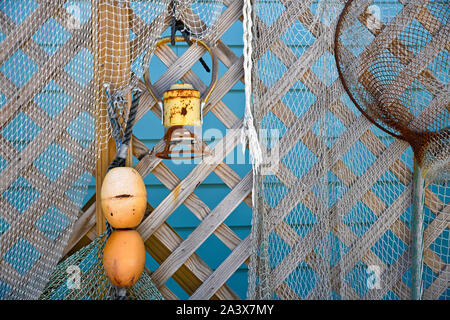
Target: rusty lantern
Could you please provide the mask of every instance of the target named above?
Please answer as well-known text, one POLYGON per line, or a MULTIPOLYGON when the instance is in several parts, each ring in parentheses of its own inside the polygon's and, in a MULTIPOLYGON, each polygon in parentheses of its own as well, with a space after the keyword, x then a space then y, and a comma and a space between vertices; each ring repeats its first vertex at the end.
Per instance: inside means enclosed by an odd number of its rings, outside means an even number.
MULTIPOLYGON (((163 151, 155 154, 158 157, 164 159, 190 159, 202 157, 210 154, 205 149, 201 139, 203 116, 203 109, 216 85, 218 76, 217 69, 217 59, 212 49, 203 41, 192 39, 192 41, 204 47, 210 53, 212 60, 212 78, 209 86, 203 95, 190 84, 184 83, 173 84, 170 89, 164 92, 162 101, 158 98, 155 90, 151 83, 149 73, 149 64, 150 56, 149 52, 144 58, 143 64, 144 68, 144 81, 147 88, 152 97, 157 101, 161 109, 162 117, 162 123, 164 127, 164 139, 165 145, 163 151)), ((156 47, 171 41, 172 37, 163 38, 157 42, 156 47)), ((184 37, 174 37, 175 42, 185 41, 184 37)))

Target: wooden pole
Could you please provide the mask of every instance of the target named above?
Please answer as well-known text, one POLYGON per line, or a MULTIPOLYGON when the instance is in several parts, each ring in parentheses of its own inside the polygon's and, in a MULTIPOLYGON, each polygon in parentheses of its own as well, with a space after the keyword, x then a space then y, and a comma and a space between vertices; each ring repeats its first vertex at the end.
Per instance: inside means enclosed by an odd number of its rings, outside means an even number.
MULTIPOLYGON (((108 132, 109 121, 106 110, 106 105, 107 101, 103 86, 105 83, 109 84, 111 92, 126 87, 129 83, 131 75, 130 58, 129 23, 128 4, 124 1, 91 0, 94 61, 94 73, 96 88, 98 111, 96 117, 96 126, 97 148, 99 155, 96 166, 96 230, 98 235, 102 234, 106 229, 104 215, 101 208, 100 194, 102 183, 110 163, 114 159, 116 152, 116 148, 113 138, 109 139, 107 146, 103 145, 105 138, 100 136, 108 132)), ((129 167, 132 163, 132 149, 130 144, 128 152, 127 164, 129 167)), ((127 95, 129 108, 131 104, 131 93, 127 95)))

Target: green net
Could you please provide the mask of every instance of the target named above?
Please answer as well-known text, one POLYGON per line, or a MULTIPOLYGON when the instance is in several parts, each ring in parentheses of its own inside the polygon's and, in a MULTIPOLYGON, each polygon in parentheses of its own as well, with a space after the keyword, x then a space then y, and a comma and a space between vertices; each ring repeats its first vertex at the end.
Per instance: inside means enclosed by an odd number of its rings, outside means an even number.
MULTIPOLYGON (((84 247, 62 261, 53 272, 39 300, 110 300, 113 296, 114 287, 110 282, 103 268, 102 262, 103 258, 103 251, 107 238, 107 232, 98 237, 88 245, 84 247)), ((155 286, 148 272, 145 269, 139 280, 134 286, 127 288, 126 300, 163 300, 162 296, 155 286)))

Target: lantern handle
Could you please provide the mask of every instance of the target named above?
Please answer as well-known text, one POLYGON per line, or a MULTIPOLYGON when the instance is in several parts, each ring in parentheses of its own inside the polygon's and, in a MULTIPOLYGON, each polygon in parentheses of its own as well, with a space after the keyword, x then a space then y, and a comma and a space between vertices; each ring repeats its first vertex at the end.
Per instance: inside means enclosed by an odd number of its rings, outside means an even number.
MULTIPOLYGON (((209 86, 203 96, 202 101, 202 106, 205 106, 213 91, 217 83, 218 79, 218 63, 217 58, 213 49, 207 45, 204 41, 193 39, 190 40, 201 45, 208 51, 211 56, 212 60, 212 67, 211 82, 209 86)), ((153 99, 161 105, 161 100, 156 97, 155 89, 151 83, 149 72, 149 67, 152 50, 148 50, 145 55, 143 59, 143 66, 144 82, 146 87, 153 99)), ((155 48, 159 47, 159 46, 168 42, 171 42, 172 38, 170 37, 165 37, 157 41, 155 48)), ((175 42, 180 42, 185 41, 184 37, 174 37, 175 42)))

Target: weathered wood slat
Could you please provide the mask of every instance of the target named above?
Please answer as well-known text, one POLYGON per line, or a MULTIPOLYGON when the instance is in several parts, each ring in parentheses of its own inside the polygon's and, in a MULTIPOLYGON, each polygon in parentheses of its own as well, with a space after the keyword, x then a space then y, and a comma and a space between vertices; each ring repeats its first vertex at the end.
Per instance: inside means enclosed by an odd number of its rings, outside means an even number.
MULTIPOLYGON (((79 154, 59 176, 56 180, 51 183, 48 188, 42 189, 38 198, 23 212, 11 222, 8 229, 3 233, 4 239, 2 242, 2 251, 0 256, 2 260, 5 253, 13 244, 13 239, 18 239, 19 235, 26 235, 32 230, 37 230, 35 223, 39 218, 41 216, 34 214, 37 212, 41 212, 41 209, 45 209, 43 212, 48 209, 51 204, 45 201, 49 198, 62 199, 66 190, 60 185, 72 185, 84 171, 84 166, 80 165, 80 163, 85 163, 87 153, 92 152, 93 146, 92 144, 86 148, 84 152, 79 154)), ((50 240, 43 235, 42 233, 37 231, 34 235, 35 240, 41 241, 41 243, 48 243, 50 240)), ((78 213, 70 212, 66 212, 67 217, 74 220, 78 213)))
MULTIPOLYGON (((50 197, 59 198, 63 197, 65 190, 61 185, 65 185, 68 181, 70 186, 83 172, 80 168, 84 168, 79 164, 87 158, 84 156, 93 150, 91 148, 87 148, 84 153, 80 154, 54 182, 47 189, 43 189, 39 197, 23 212, 9 226, 2 238, 2 249, 0 263, 2 270, 7 270, 2 266, 7 264, 4 258, 7 251, 14 245, 15 241, 22 237, 40 249, 48 247, 52 247, 51 240, 44 235, 36 226, 35 224, 39 217, 35 212, 43 212, 40 209, 50 205, 44 200, 50 197)), ((52 264, 51 260, 53 255, 58 255, 58 252, 53 252, 51 255, 41 254, 36 260, 28 271, 34 274, 41 274, 47 266, 52 264)), ((66 217, 70 219, 70 223, 73 224, 78 211, 74 206, 65 211, 66 217)), ((67 241, 69 235, 67 231, 62 231, 58 237, 58 241, 67 241)), ((31 291, 40 289, 33 287, 33 282, 23 282, 27 284, 22 289, 31 291)), ((14 281, 23 281, 26 274, 19 274, 14 281)), ((16 296, 21 296, 21 292, 15 292, 16 296)), ((9 294, 13 294, 17 288, 15 288, 9 294)), ((69 230, 69 227, 64 230, 69 230)))
POLYGON ((343 256, 338 263, 341 266, 337 267, 335 264, 333 272, 340 272, 346 275, 353 267, 370 249, 377 242, 380 235, 384 234, 384 232, 388 230, 395 220, 399 219, 400 215, 409 207, 411 199, 411 193, 412 187, 410 184, 401 195, 395 200, 393 204, 389 206, 377 220, 371 225, 370 229, 365 232, 363 237, 359 238, 349 249, 343 256))
MULTIPOLYGON (((313 166, 307 174, 303 177, 298 182, 283 199, 279 202, 277 206, 269 212, 269 216, 275 217, 272 227, 269 227, 269 232, 275 228, 293 208, 315 184, 316 177, 325 174, 329 169, 324 169, 325 165, 319 162, 313 166), (314 166, 318 168, 315 170, 314 166)), ((352 141, 345 134, 339 138, 343 142, 337 141, 329 151, 330 158, 327 165, 333 165, 341 157, 337 154, 343 155, 352 143, 352 141)), ((282 270, 286 270, 295 268, 296 264, 295 256, 298 256, 297 253, 306 255, 312 250, 313 246, 310 249, 306 254, 301 246, 297 246, 298 250, 292 250, 290 254, 284 259, 288 259, 286 263, 282 262, 279 264, 288 264, 290 268, 282 270)), ((317 234, 319 226, 316 226, 310 230, 307 236, 310 242, 314 240, 313 235, 317 235, 316 239, 320 239, 320 235, 317 234)), ((287 276, 291 273, 290 272, 278 273, 274 273, 278 280, 276 283, 279 284, 284 280, 283 276, 287 276)), ((355 121, 351 127, 357 126, 356 130, 362 130, 367 129, 366 126, 357 123, 361 121, 355 121)))
POLYGON ((193 254, 200 246, 229 215, 251 191, 252 183, 252 175, 251 172, 237 184, 237 185, 218 205, 184 241, 171 254, 158 268, 153 274, 154 281, 158 284, 165 283, 172 274, 180 267, 183 262, 187 260, 189 256, 193 254))
POLYGON ((368 290, 363 298, 363 299, 368 300, 378 300, 384 297, 387 293, 398 281, 401 277, 407 270, 410 266, 411 252, 409 247, 408 247, 396 261, 391 265, 389 269, 384 272, 381 276, 379 281, 380 283, 380 288, 376 290, 368 290))
POLYGON ((0 120, 0 128, 4 127, 6 123, 20 111, 20 106, 24 105, 47 84, 50 78, 60 69, 64 66, 81 50, 83 35, 90 32, 90 19, 78 30, 74 31, 74 36, 68 39, 66 43, 58 49, 46 63, 40 68, 40 72, 36 72, 28 79, 27 83, 14 93, 14 96, 10 98, 6 104, 2 106, 2 112, 3 116, 0 120))
POLYGON ((52 122, 46 124, 46 126, 42 128, 33 140, 21 152, 21 156, 7 166, 0 174, 0 193, 3 193, 10 184, 17 179, 23 169, 29 166, 31 162, 48 147, 69 124, 78 117, 79 113, 73 111, 83 102, 73 98, 58 115, 53 118, 52 122))
POLYGON ((205 300, 210 298, 229 278, 244 262, 247 258, 249 253, 248 249, 250 248, 250 236, 247 236, 232 252, 224 261, 202 284, 189 298, 191 300, 205 300))
MULTIPOLYGON (((178 282, 188 294, 192 294, 198 287, 213 271, 208 266, 195 252, 175 273, 173 276, 174 280, 178 282)), ((174 251, 183 241, 167 223, 164 223, 149 239, 145 241, 148 252, 152 254, 155 247, 155 242, 160 243, 159 250, 163 249, 162 256, 160 254, 158 261, 161 264, 169 256, 170 252, 174 251)), ((236 299, 236 294, 227 286, 222 286, 216 293, 217 298, 222 299, 236 299)))
MULTIPOLYGON (((152 170, 152 172, 168 189, 173 190, 181 181, 163 162, 159 162, 152 170)), ((211 211, 208 206, 201 201, 194 193, 190 194, 183 203, 190 210, 202 221, 211 211)), ((231 249, 235 247, 240 240, 230 228, 224 224, 221 224, 214 232, 217 237, 228 247, 231 249)), ((214 172, 231 188, 240 181, 240 177, 228 166, 223 163, 214 168, 214 172)), ((133 137, 135 144, 135 154, 139 159, 142 154, 147 154, 149 150, 141 141, 135 137, 133 137)), ((136 167, 139 173, 139 167, 136 167)))
MULTIPOLYGON (((350 249, 331 272, 332 289, 346 299, 360 298, 352 286, 340 278, 358 261, 381 266, 384 280, 397 295, 407 295, 407 288, 401 279, 408 257, 406 252, 390 269, 370 249, 376 239, 376 228, 388 228, 404 242, 409 243, 409 227, 398 217, 407 205, 407 188, 397 202, 401 208, 386 205, 370 188, 379 179, 372 174, 390 169, 403 185, 408 186, 411 180, 411 172, 397 155, 402 148, 388 147, 369 129, 371 124, 362 117, 356 117, 339 98, 344 90, 337 79, 329 88, 335 95, 337 101, 329 101, 319 94, 326 86, 311 70, 316 58, 314 45, 307 50, 315 57, 301 60, 279 37, 296 21, 300 21, 316 38, 324 32, 325 25, 308 23, 315 18, 308 5, 281 0, 288 8, 269 28, 256 16, 257 31, 271 35, 269 44, 261 54, 271 50, 289 70, 274 88, 266 88, 266 98, 263 102, 265 114, 269 109, 289 129, 280 141, 280 159, 300 141, 320 159, 303 178, 298 178, 281 160, 275 175, 289 190, 279 206, 273 209, 265 207, 269 214, 278 216, 272 229, 291 247, 291 252, 272 273, 277 284, 276 291, 281 298, 300 298, 284 280, 297 265, 300 258, 318 272, 320 265, 327 263, 313 249, 326 236, 323 231, 331 226, 321 226, 322 220, 302 239, 283 219, 300 201, 318 217, 347 212, 359 199, 378 216, 378 220, 361 239, 346 225, 340 222, 331 230, 339 237, 344 234, 339 240, 350 249), (303 82, 319 99, 300 119, 280 99, 290 87, 291 76, 303 82), (342 199, 329 211, 329 207, 310 190, 329 171, 335 174, 349 189, 342 199), (342 157, 357 139, 381 160, 375 161, 363 177, 359 178, 341 161, 342 157), (323 118, 324 103, 331 103, 329 110, 348 128, 330 149, 310 128, 323 118), (384 165, 382 159, 391 161, 384 165), (372 177, 367 183, 362 180, 372 177)), ((194 299, 235 299, 239 297, 224 284, 242 264, 247 262, 250 251, 250 236, 242 241, 223 221, 242 201, 251 207, 251 171, 243 179, 224 162, 225 154, 234 149, 238 141, 238 132, 230 133, 215 147, 214 163, 202 162, 182 181, 159 159, 153 155, 164 146, 161 139, 151 151, 137 138, 133 137, 133 152, 139 160, 136 169, 144 176, 152 173, 171 191, 164 201, 146 217, 141 230, 146 240, 146 249, 161 266, 151 275, 166 299, 178 299, 164 284, 171 276, 194 299), (194 193, 195 189, 213 171, 232 190, 213 211, 194 193), (194 252, 213 232, 232 252, 224 262, 214 271, 194 252), (167 224, 166 219, 182 203, 202 221, 185 241, 167 224)), ((241 129, 242 121, 220 100, 239 81, 243 82, 243 58, 236 55, 219 39, 233 23, 242 18, 242 0, 226 0, 227 9, 219 20, 217 36, 210 41, 216 44, 217 56, 228 69, 220 80, 204 113, 211 111, 228 129, 241 129)), ((168 46, 163 45, 154 52, 170 68, 155 84, 161 94, 170 84, 179 79, 191 83, 203 93, 207 85, 189 69, 204 52, 202 46, 193 46, 179 58, 168 46)), ((426 205, 438 216, 425 231, 426 246, 432 243, 448 225, 448 207, 427 188, 426 205)), ((58 66, 51 76, 36 77, 39 86, 43 86, 51 79, 60 84, 64 91, 77 98, 79 104, 87 104, 93 88, 83 89, 58 66)), ((95 238, 95 200, 81 211, 65 253, 82 239, 95 238)), ((424 253, 424 263, 434 265, 430 268, 439 275, 424 296, 435 298, 446 289, 444 279, 449 267, 428 247, 424 253)), ((144 38, 150 27, 131 11, 130 26, 137 37, 130 42, 130 55, 133 62, 145 49, 144 38)), ((22 111, 44 130, 50 119, 38 106, 31 103, 13 105, 8 101, 8 117, 0 127, 8 122, 16 112, 22 111)), ((32 40, 22 42, 22 50, 42 68, 47 67, 46 60, 51 58, 32 40)), ((150 110, 160 117, 160 109, 148 94, 143 83, 137 83, 144 91, 139 108, 138 121, 150 110)), ((76 150, 69 150, 71 156, 76 156, 83 149, 63 130, 50 139, 65 148, 75 142, 76 150)), ((11 163, 19 154, 9 142, 0 136, 0 156, 11 163)), ((45 177, 30 163, 19 164, 19 173, 33 181, 45 177)), ((0 74, 0 91, 21 92, 31 97, 37 92, 15 88, 12 82, 0 74)), ((52 16, 63 26, 67 24, 68 12, 61 6, 52 16)), ((307 297, 321 297, 325 287, 325 283, 318 283, 307 297)), ((11 23, 0 18, 0 28, 10 28, 9 32, 17 32, 11 23)), ((322 37, 321 42, 332 53, 332 37, 322 37)), ((167 27, 171 22, 165 11, 160 15, 167 27)), ((24 102, 30 99, 11 94, 9 98, 24 102)), ((382 297, 383 292, 368 292, 367 297, 382 297)), ((21 152, 32 161, 35 150, 21 152)), ((74 41, 64 49, 77 51, 74 41)), ((93 44, 89 42, 83 44, 91 51, 93 44)), ((431 13, 426 10, 420 13, 424 16, 431 13)), ((73 37, 77 37, 77 32, 71 31, 73 37)), ((12 175, 8 182, 15 181, 12 175)), ((426 72, 420 76, 426 78, 426 72)))
MULTIPOLYGON (((212 271, 195 253, 178 269, 172 277, 181 287, 187 294, 191 294, 199 287, 202 282, 212 271)), ((164 223, 150 238, 145 241, 146 250, 158 263, 162 263, 167 257, 183 240, 167 223, 164 223)), ((216 293, 215 298, 228 300, 237 298, 236 294, 226 286, 222 286, 216 293)), ((92 240, 96 237, 95 226, 95 210, 92 210, 91 224, 91 228, 86 235, 92 240)), ((163 293, 166 291, 165 286, 163 285, 157 288, 163 293)), ((71 248, 67 247, 65 252, 69 252, 71 248)), ((95 203, 92 204, 95 208, 95 203)))

